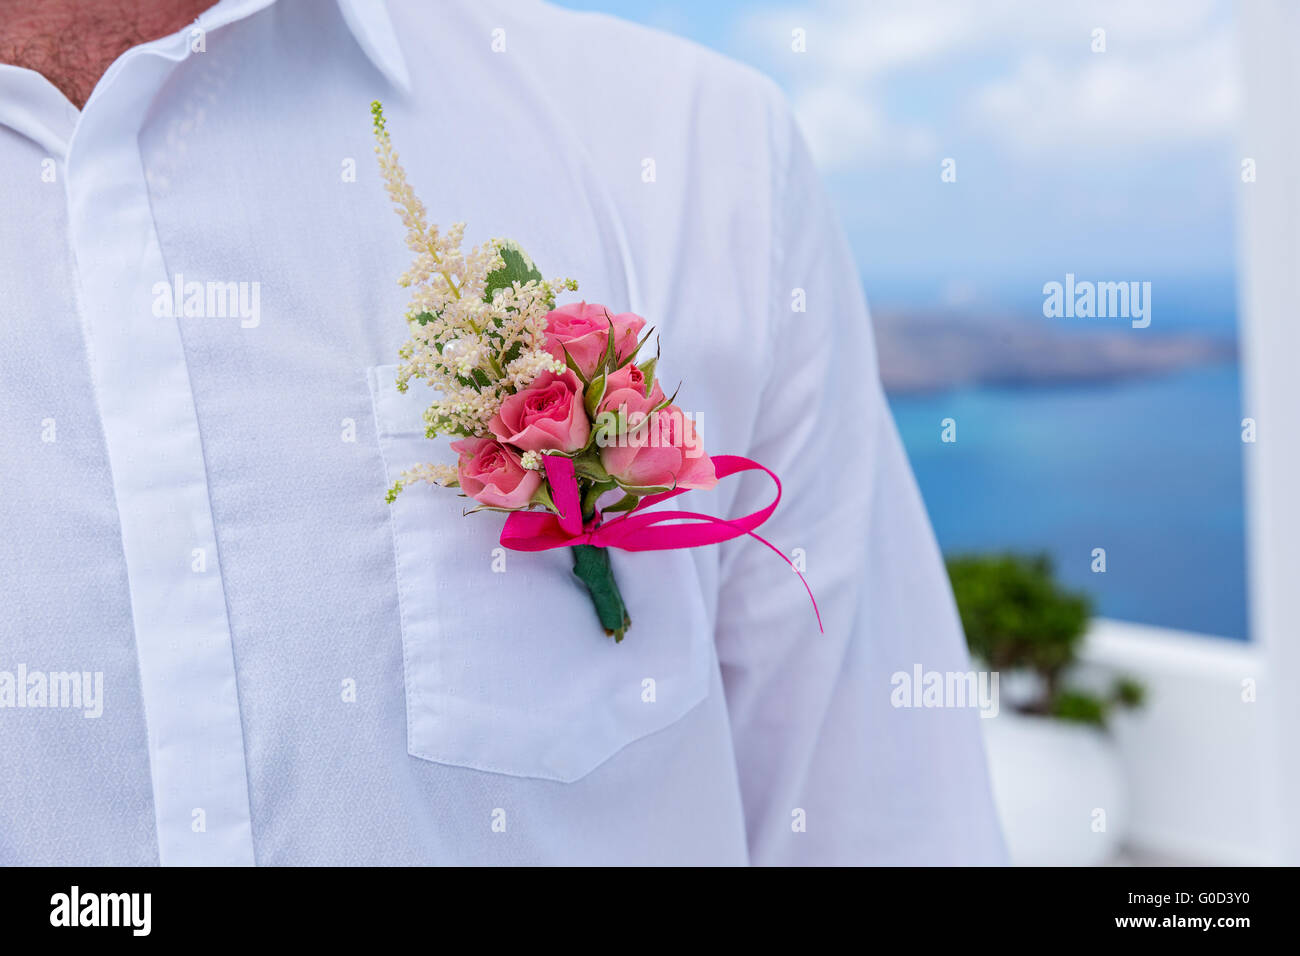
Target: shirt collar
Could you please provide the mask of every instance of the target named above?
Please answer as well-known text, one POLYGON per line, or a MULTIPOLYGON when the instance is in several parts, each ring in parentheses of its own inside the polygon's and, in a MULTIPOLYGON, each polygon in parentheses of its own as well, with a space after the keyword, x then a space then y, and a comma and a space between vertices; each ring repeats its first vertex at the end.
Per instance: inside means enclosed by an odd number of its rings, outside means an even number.
MULTIPOLYGON (((30 70, 0 63, 0 123, 32 139, 54 153, 63 154, 79 113, 45 78, 30 70)), ((405 94, 411 90, 409 74, 385 0, 337 0, 343 18, 358 45, 389 82, 405 94)), ((198 25, 209 31, 247 17, 269 6, 275 0, 221 0, 198 17, 198 25)), ((169 37, 148 43, 178 61, 188 56, 190 27, 186 27, 169 37)))
POLYGON ((338 0, 338 4, 345 21, 358 43, 374 64, 393 85, 406 94, 410 90, 410 80, 408 71, 387 6, 387 0, 338 0))
MULTIPOLYGON (((389 13, 387 0, 337 0, 341 14, 353 37, 372 62, 391 83, 403 92, 410 92, 409 72, 389 13)), ((200 17, 200 24, 208 28, 214 28, 248 16, 270 5, 275 0, 221 0, 200 17)))

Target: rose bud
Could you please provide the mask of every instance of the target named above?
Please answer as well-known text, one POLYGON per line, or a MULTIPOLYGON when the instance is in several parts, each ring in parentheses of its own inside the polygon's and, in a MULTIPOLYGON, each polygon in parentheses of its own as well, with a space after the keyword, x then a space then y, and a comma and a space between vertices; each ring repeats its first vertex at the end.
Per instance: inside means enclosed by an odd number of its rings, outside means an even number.
POLYGON ((542 482, 542 476, 539 472, 523 468, 518 455, 510 449, 491 439, 468 438, 452 442, 450 447, 459 454, 458 471, 460 486, 468 495, 483 504, 506 509, 519 509, 527 506, 542 482))

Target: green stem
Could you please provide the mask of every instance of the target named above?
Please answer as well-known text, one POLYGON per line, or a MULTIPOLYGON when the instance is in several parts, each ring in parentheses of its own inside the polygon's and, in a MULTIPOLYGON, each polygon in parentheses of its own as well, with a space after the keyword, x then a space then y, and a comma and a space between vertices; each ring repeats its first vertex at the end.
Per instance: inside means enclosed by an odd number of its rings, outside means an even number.
POLYGON ((621 642, 631 622, 612 571, 607 549, 590 545, 574 545, 572 549, 574 556, 574 573, 585 585, 590 595, 598 617, 608 636, 613 636, 616 642, 621 642))
MULTIPOLYGON (((609 491, 613 490, 616 486, 615 481, 604 481, 594 480, 582 493, 581 503, 584 525, 591 520, 595 513, 595 506, 600 497, 609 491)), ((587 483, 583 481, 580 486, 587 483)))

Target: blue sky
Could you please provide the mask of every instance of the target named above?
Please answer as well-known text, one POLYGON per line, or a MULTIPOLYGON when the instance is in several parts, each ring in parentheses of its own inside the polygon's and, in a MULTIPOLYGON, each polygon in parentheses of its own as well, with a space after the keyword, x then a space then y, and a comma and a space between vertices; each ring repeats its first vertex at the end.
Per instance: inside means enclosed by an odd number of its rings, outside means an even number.
POLYGON ((1228 0, 1092 0, 1046 3, 1039 0, 814 0, 770 4, 724 0, 561 0, 562 6, 606 12, 681 35, 757 67, 786 89, 837 203, 873 300, 977 306, 1029 301, 1043 283, 1073 271, 1082 277, 1178 281, 1224 289, 1234 270, 1234 206, 1241 151, 1235 140, 1237 85, 1231 9, 1228 0), (957 182, 940 182, 943 159, 956 160, 957 182), (791 50, 794 29, 806 31, 806 53, 791 50), (1094 52, 1097 29, 1104 30, 1105 52, 1094 52))

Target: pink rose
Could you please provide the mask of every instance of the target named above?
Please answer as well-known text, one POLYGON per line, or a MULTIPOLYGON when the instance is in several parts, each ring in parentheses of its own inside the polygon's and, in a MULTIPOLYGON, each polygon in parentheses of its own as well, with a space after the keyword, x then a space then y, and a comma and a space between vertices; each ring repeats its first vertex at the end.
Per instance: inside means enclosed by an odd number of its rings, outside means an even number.
POLYGON ((617 438, 616 443, 600 449, 603 468, 624 485, 640 487, 674 487, 700 489, 712 488, 718 481, 711 458, 704 452, 693 424, 676 405, 670 405, 650 415, 648 422, 641 413, 630 416, 630 427, 627 433, 617 438))
POLYGON ((586 378, 590 379, 600 366, 606 353, 611 321, 614 329, 616 354, 621 359, 631 354, 645 325, 645 319, 631 313, 612 314, 605 306, 583 302, 562 307, 547 313, 547 329, 546 350, 559 360, 564 361, 564 349, 571 356, 586 378))
POLYGON ((539 472, 522 468, 519 455, 492 439, 468 438, 451 443, 450 447, 459 454, 458 468, 460 487, 471 497, 483 504, 501 508, 514 509, 526 507, 543 479, 539 472))
POLYGON ((646 413, 664 401, 665 397, 659 383, 655 380, 647 397, 644 373, 635 365, 630 363, 606 376, 604 394, 597 410, 598 415, 603 412, 616 412, 621 408, 626 408, 626 414, 646 413))
POLYGON ((526 451, 556 450, 569 452, 584 448, 589 436, 590 424, 583 403, 583 389, 573 370, 566 370, 559 374, 547 370, 538 375, 529 386, 506 399, 489 423, 489 428, 498 439, 526 451))

